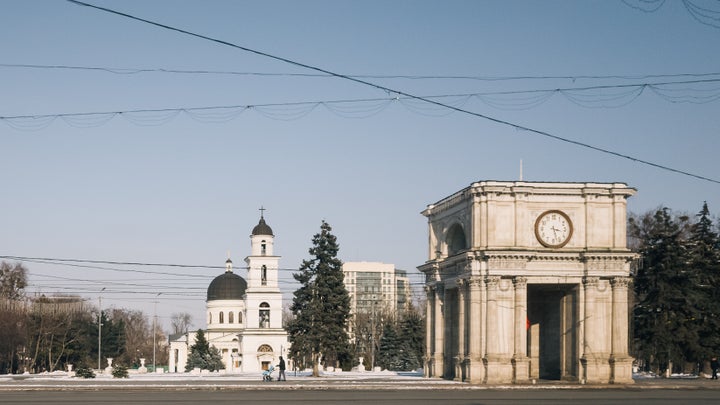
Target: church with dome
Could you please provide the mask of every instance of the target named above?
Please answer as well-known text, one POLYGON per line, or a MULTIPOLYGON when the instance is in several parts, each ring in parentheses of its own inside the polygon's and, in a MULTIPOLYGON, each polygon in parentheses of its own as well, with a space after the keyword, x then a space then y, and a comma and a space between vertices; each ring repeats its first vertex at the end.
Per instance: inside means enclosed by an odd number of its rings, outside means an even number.
MULTIPOLYGON (((207 327, 204 331, 206 340, 220 351, 225 367, 225 373, 260 372, 279 362, 279 356, 284 355, 289 346, 287 333, 282 326, 282 294, 278 285, 278 265, 280 257, 274 254, 274 233, 261 214, 259 222, 253 229, 251 235, 251 253, 245 259, 247 271, 245 278, 235 273, 231 259, 227 259, 225 272, 215 277, 208 287, 206 305, 207 327)), ((186 334, 170 336, 169 372, 184 372, 191 346, 195 343, 196 331, 191 331, 186 334)))

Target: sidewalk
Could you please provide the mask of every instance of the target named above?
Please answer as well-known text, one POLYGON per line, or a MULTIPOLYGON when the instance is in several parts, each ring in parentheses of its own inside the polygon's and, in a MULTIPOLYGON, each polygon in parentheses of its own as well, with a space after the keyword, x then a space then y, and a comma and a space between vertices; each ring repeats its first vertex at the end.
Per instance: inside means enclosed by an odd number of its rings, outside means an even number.
POLYGON ((720 389, 720 381, 701 377, 655 378, 637 378, 634 384, 621 385, 601 384, 590 384, 584 385, 574 382, 552 381, 541 381, 533 385, 479 385, 433 378, 424 378, 418 372, 398 373, 385 371, 359 373, 347 372, 325 373, 315 379, 307 373, 288 372, 287 381, 263 382, 261 375, 251 374, 226 374, 212 373, 200 375, 193 375, 185 373, 147 374, 132 374, 126 379, 117 379, 105 374, 100 374, 94 379, 85 379, 69 376, 64 372, 59 372, 40 374, 0 375, 0 391, 57 390, 192 390, 200 389, 227 390, 419 390, 545 390, 610 389, 720 389))

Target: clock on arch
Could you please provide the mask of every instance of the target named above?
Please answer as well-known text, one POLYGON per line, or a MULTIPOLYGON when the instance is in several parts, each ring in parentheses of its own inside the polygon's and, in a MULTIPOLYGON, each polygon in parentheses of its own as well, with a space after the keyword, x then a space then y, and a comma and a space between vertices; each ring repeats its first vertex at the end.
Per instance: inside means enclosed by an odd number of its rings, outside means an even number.
POLYGON ((558 210, 548 210, 539 215, 535 223, 535 234, 538 241, 544 246, 550 248, 560 248, 566 245, 569 241, 573 232, 573 225, 568 215, 562 211, 558 210))

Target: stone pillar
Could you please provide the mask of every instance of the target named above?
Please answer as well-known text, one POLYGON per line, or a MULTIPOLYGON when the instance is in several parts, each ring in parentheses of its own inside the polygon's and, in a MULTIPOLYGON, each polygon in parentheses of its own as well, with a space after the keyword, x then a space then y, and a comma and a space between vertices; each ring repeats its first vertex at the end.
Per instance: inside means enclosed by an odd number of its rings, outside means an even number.
POLYGON ((529 360, 527 354, 527 278, 523 277, 516 277, 513 279, 514 287, 514 353, 512 361, 513 367, 513 383, 524 383, 529 381, 529 360))
POLYGON ((612 288, 612 323, 611 327, 612 333, 610 362, 611 374, 611 383, 617 383, 630 384, 634 383, 632 376, 632 359, 628 353, 628 287, 631 281, 630 277, 616 277, 610 280, 612 288))
POLYGON ((512 372, 511 355, 503 351, 503 346, 500 341, 500 334, 505 332, 499 321, 500 300, 499 287, 501 280, 501 276, 490 276, 486 278, 487 291, 486 334, 486 353, 485 357, 486 371, 485 379, 488 384, 507 383, 512 380, 512 372))
POLYGON ((444 323, 443 306, 442 302, 444 298, 444 286, 440 283, 435 284, 434 313, 434 319, 435 337, 434 342, 433 365, 434 376, 438 377, 442 377, 444 372, 444 323))
POLYGON ((598 348, 604 347, 604 343, 601 340, 606 338, 605 334, 611 332, 604 330, 601 319, 598 316, 600 312, 598 306, 602 304, 597 302, 598 296, 598 289, 600 281, 599 277, 586 277, 583 279, 584 289, 584 331, 583 354, 581 358, 581 362, 583 370, 582 377, 587 383, 609 383, 609 365, 608 360, 598 348))
POLYGON ((434 375, 432 353, 433 355, 433 331, 434 327, 433 323, 434 315, 434 289, 426 285, 425 289, 427 301, 426 302, 426 340, 425 363, 423 372, 425 377, 433 377, 434 375))
POLYGON ((482 345, 484 330, 482 327, 483 318, 482 313, 482 288, 484 284, 481 278, 472 278, 469 283, 470 306, 469 311, 469 350, 466 354, 467 362, 467 380, 473 383, 480 383, 484 382, 485 376, 485 368, 483 362, 484 353, 482 349, 482 345))
POLYGON ((458 326, 457 350, 455 368, 455 380, 460 381, 464 381, 464 375, 465 345, 466 327, 465 306, 466 308, 465 299, 466 296, 465 291, 465 287, 468 281, 461 279, 457 281, 457 300, 458 326))

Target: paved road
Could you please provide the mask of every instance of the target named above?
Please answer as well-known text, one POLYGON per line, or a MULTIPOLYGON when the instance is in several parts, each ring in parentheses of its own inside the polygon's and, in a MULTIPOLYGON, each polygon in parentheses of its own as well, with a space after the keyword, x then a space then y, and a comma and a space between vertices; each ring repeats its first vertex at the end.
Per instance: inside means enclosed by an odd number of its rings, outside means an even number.
POLYGON ((720 404, 720 391, 704 389, 572 389, 556 390, 542 389, 506 390, 313 390, 216 390, 201 388, 189 390, 164 390, 150 389, 136 390, 62 391, 49 390, 45 391, 0 392, 0 403, 24 405, 69 404, 131 404, 144 405, 170 403, 175 404, 207 404, 218 405, 233 404, 292 405, 297 404, 406 405, 429 404, 458 405, 561 404, 580 404, 584 405, 607 404, 659 405, 670 404, 720 404))

